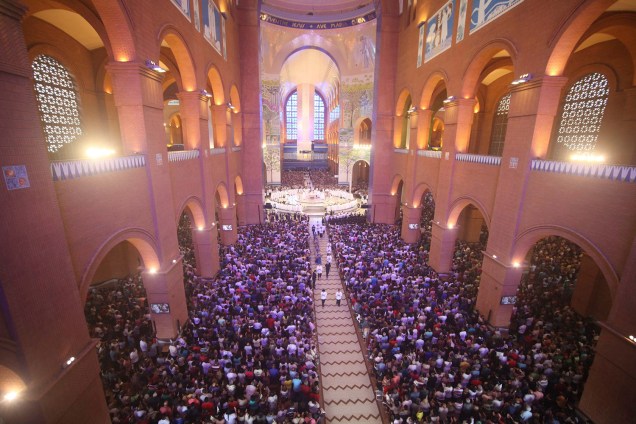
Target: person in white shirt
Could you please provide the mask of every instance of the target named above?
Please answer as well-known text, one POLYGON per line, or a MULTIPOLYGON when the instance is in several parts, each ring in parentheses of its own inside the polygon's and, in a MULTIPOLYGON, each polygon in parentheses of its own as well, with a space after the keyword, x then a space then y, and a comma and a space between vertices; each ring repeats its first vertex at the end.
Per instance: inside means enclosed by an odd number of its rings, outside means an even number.
POLYGON ((341 301, 343 293, 342 292, 339 288, 335 295, 336 301, 337 306, 340 306, 341 301))
POLYGON ((327 293, 325 289, 322 289, 321 296, 322 307, 324 307, 327 297, 327 293))

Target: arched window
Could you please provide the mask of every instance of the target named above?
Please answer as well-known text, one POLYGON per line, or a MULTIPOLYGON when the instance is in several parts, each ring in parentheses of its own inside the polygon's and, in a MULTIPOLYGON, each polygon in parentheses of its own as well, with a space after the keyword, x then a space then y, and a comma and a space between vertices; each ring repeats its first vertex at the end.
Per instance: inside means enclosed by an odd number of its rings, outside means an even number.
POLYGON ((410 115, 412 103, 411 96, 409 95, 406 100, 404 106, 402 117, 402 128, 399 149, 409 149, 410 133, 410 115))
POLYGON ((298 94, 295 90, 288 98, 286 105, 286 138, 289 140, 296 140, 298 137, 298 94))
POLYGON ((331 110, 329 119, 330 123, 338 120, 340 116, 340 108, 338 104, 336 107, 331 110))
POLYGON ((371 143, 371 134, 372 124, 370 118, 365 118, 360 124, 358 130, 358 144, 367 145, 371 143))
POLYGON ((502 97, 497 104, 497 109, 494 116, 489 151, 489 155, 496 156, 502 156, 507 126, 511 95, 510 92, 502 97))
POLYGON ((48 151, 53 154, 67 144, 75 141, 82 136, 81 122, 78 104, 78 96, 75 81, 65 67, 53 57, 41 55, 35 58, 32 64, 35 86, 36 98, 48 151))
POLYGON ((607 77, 600 73, 591 73, 581 78, 574 83, 568 91, 563 104, 561 117, 556 138, 556 151, 554 156, 561 158, 570 153, 593 152, 596 148, 606 105, 609 95, 609 83, 607 77))
POLYGON ((325 140, 325 104, 321 96, 316 92, 314 94, 314 140, 325 140))

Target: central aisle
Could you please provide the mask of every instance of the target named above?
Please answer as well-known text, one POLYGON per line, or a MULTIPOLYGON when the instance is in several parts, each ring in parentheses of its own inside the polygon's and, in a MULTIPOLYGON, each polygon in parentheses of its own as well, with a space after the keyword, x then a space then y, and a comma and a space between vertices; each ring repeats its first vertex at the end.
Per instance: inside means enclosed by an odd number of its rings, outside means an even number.
MULTIPOLYGON (((343 286, 339 276, 334 251, 330 277, 326 278, 325 268, 327 253, 328 236, 325 232, 322 238, 318 236, 318 245, 322 260, 323 272, 322 279, 315 280, 314 301, 320 362, 321 384, 327 423, 382 423, 381 416, 356 331, 343 286), (337 289, 341 289, 343 293, 341 305, 337 307, 335 297, 337 289), (321 292, 324 287, 328 295, 324 308, 321 304, 321 292)), ((321 217, 310 217, 309 225, 312 269, 316 269, 316 261, 317 253, 311 226, 321 227, 321 217)))

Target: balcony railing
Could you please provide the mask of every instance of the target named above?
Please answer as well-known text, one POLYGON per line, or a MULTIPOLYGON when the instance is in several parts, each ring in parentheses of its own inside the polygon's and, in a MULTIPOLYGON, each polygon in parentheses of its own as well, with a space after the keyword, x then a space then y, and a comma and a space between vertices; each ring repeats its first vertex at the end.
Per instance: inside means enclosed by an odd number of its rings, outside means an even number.
POLYGON ((235 146, 231 148, 231 151, 234 152, 240 152, 242 148, 240 147, 242 146, 235 146))
POLYGON ((424 150, 418 150, 416 155, 420 156, 432 158, 441 159, 442 155, 442 151, 424 150))
POLYGON ((409 150, 407 149, 401 149, 395 148, 394 151, 395 153, 404 154, 408 154, 409 150))
POLYGON ((105 173, 122 171, 131 169, 144 167, 146 163, 145 155, 135 155, 131 156, 84 160, 58 161, 52 162, 50 166, 52 176, 54 181, 59 181, 73 179, 101 174, 105 173))
POLYGON ((499 166, 501 163, 501 157, 497 156, 480 155, 476 154, 456 153, 456 160, 459 161, 466 162, 477 163, 495 166, 499 166))
POLYGON ((532 161, 531 168, 533 171, 565 174, 595 178, 599 178, 632 183, 636 182, 636 167, 630 166, 595 164, 569 162, 551 161, 536 159, 532 161))
POLYGON ((210 149, 210 155, 220 155, 225 153, 226 151, 227 150, 223 147, 219 147, 221 148, 214 148, 210 149))
POLYGON ((185 150, 183 151, 174 151, 168 152, 168 156, 169 162, 179 162, 199 158, 200 154, 199 150, 185 150))

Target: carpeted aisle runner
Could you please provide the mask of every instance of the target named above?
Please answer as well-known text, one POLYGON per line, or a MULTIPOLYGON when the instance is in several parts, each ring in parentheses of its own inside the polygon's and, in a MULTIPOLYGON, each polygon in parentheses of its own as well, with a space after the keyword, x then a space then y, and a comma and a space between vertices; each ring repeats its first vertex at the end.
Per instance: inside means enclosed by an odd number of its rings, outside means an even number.
MULTIPOLYGON (((326 413, 326 423, 383 423, 365 362, 345 293, 334 259, 329 278, 326 278, 325 269, 328 237, 326 233, 322 238, 318 237, 323 269, 322 279, 317 279, 314 298, 320 365, 323 406, 326 413), (336 305, 336 292, 339 287, 343 291, 343 296, 340 307, 336 305), (328 295, 324 308, 321 304, 321 292, 324 287, 328 295)), ((311 232, 311 225, 320 225, 320 218, 312 218, 309 225, 312 259, 312 269, 316 268, 316 250, 311 232)))

